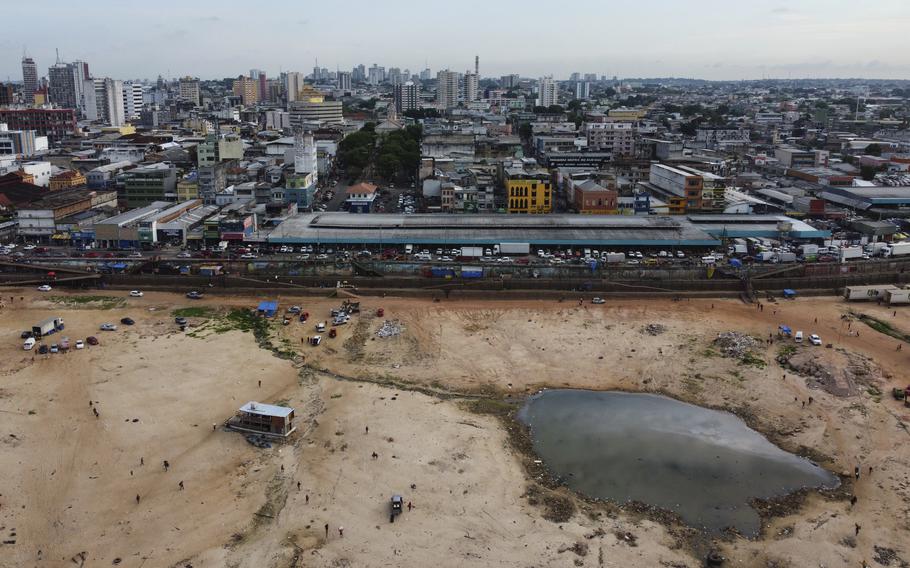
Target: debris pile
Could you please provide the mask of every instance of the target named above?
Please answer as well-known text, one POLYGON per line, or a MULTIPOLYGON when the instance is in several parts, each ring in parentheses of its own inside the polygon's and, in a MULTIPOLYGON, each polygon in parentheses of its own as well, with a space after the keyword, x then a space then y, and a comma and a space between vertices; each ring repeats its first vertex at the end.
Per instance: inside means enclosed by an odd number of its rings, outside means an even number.
POLYGON ((272 446, 270 442, 266 440, 264 436, 252 434, 247 434, 245 438, 247 442, 256 447, 264 449, 270 449, 272 446))
POLYGON ((754 349, 759 346, 759 341, 751 336, 734 331, 719 333, 714 343, 725 357, 741 359, 745 357, 754 349))
POLYGON ((667 329, 665 325, 654 323, 646 325, 643 331, 647 334, 653 336, 657 336, 663 334, 667 329))
POLYGON ((400 335, 403 330, 399 320, 385 320, 377 333, 378 336, 384 338, 396 336, 400 335))

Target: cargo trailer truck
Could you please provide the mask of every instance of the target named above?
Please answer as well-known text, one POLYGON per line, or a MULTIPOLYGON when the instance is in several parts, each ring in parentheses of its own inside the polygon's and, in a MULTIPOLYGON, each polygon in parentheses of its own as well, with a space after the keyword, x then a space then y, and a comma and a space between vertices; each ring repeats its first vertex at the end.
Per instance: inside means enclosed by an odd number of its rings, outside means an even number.
POLYGON ((882 254, 885 257, 894 257, 910 255, 910 240, 905 242, 895 243, 890 246, 883 249, 882 254))
POLYGON ((848 260, 862 258, 863 254, 863 249, 859 246, 854 246, 852 247, 844 247, 840 249, 839 254, 840 262, 844 262, 848 260))
POLYGON ((530 254, 530 243, 499 243, 499 254, 526 255, 530 254))

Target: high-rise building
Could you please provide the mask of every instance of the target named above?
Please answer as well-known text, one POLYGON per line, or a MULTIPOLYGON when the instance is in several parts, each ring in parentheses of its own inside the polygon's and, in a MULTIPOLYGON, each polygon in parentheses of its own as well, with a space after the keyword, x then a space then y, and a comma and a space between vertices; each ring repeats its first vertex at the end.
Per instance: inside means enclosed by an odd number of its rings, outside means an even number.
POLYGON ((300 127, 307 123, 339 124, 343 122, 343 101, 325 101, 325 97, 321 92, 310 86, 305 86, 298 95, 298 100, 289 104, 290 124, 294 127, 300 127))
POLYGON ((22 94, 24 102, 29 105, 34 104, 34 95, 38 87, 38 76, 36 62, 30 57, 23 57, 22 61, 23 85, 22 94))
POLYGON ((139 118, 143 107, 143 87, 141 83, 133 81, 127 81, 123 83, 123 99, 125 120, 130 120, 139 118))
POLYGON ((512 74, 508 75, 503 75, 500 82, 503 88, 508 89, 515 88, 519 86, 520 80, 520 76, 516 74, 512 74))
POLYGON ((584 80, 588 82, 596 82, 598 81, 598 77, 596 73, 586 73, 584 76, 584 80))
POLYGON ((393 85, 397 85, 402 83, 402 76, 400 68, 394 67, 389 69, 388 74, 388 82, 393 85))
POLYGON ((352 88, 352 78, 351 73, 347 72, 339 72, 337 76, 337 86, 339 90, 346 91, 350 91, 352 88))
POLYGON ((233 83, 233 95, 241 97, 243 105, 250 105, 255 104, 259 101, 258 92, 259 88, 258 80, 254 80, 240 75, 233 83))
POLYGON ((296 101, 300 92, 304 85, 304 77, 303 73, 297 72, 288 72, 286 75, 285 88, 287 101, 290 102, 296 101))
POLYGON ((15 102, 14 99, 14 90, 12 84, 6 84, 0 83, 0 105, 11 105, 15 102))
POLYGON ((558 90, 556 82, 553 79, 551 75, 546 77, 541 77, 538 82, 538 91, 537 106, 546 107, 558 104, 558 90))
POLYGON ((573 82, 577 82, 581 80, 581 74, 578 72, 573 72, 570 76, 569 80, 573 82))
POLYGON ((264 71, 260 71, 258 77, 256 78, 257 82, 258 100, 263 101, 268 99, 267 75, 264 71))
POLYGON ((198 78, 187 76, 180 79, 178 85, 178 95, 180 99, 191 102, 197 106, 200 104, 200 84, 198 78))
POLYGON ((453 108, 458 105, 460 76, 460 73, 447 70, 437 72, 437 102, 446 109, 453 108))
POLYGON ((372 85, 378 85, 382 83, 385 79, 385 68, 375 64, 369 68, 368 73, 368 82, 372 85))
POLYGON ((419 76, 421 81, 426 81, 430 80, 432 76, 431 71, 429 68, 425 68, 420 72, 419 76))
POLYGON ((464 100, 467 102, 472 102, 478 100, 478 75, 475 73, 466 73, 464 76, 464 100))
POLYGON ((418 108, 418 86, 410 81, 406 82, 395 86, 394 97, 395 107, 398 113, 403 113, 409 110, 413 110, 418 108))
POLYGON ((75 70, 73 64, 61 63, 57 63, 48 69, 48 76, 49 82, 48 91, 49 101, 62 108, 78 109, 77 101, 76 76, 75 70))
POLYGON ((112 126, 122 126, 125 122, 125 117, 123 87, 122 81, 109 78, 93 80, 94 97, 96 105, 96 115, 97 119, 112 126))
POLYGON ((366 79, 366 70, 364 64, 360 64, 353 68, 352 73, 352 81, 356 83, 363 83, 366 79))
POLYGON ((586 81, 578 81, 575 83, 574 94, 574 98, 581 100, 586 100, 590 98, 590 83, 586 81))

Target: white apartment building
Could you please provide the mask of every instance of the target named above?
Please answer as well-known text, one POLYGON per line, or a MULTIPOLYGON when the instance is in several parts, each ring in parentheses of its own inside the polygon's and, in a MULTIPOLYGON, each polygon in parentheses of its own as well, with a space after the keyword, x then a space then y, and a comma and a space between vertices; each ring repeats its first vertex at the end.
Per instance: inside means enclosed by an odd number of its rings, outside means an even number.
POLYGON ((108 78, 94 79, 94 90, 97 116, 97 120, 102 121, 112 126, 122 126, 125 122, 124 96, 123 81, 108 78))
POLYGON ((479 79, 477 74, 473 73, 466 73, 464 76, 464 98, 465 102, 472 102, 478 100, 478 95, 479 79))
POLYGON ((179 98, 191 102, 195 105, 199 106, 201 97, 200 92, 199 80, 188 76, 180 79, 178 84, 179 92, 179 98))
POLYGON ((616 156, 632 156, 635 152, 635 143, 636 133, 635 124, 630 122, 604 122, 600 123, 586 123, 584 127, 588 150, 593 151, 610 151, 616 156))
POLYGON ((289 103, 297 100, 298 94, 304 86, 304 74, 299 72, 287 72, 285 80, 285 85, 287 96, 287 100, 289 103))
POLYGON ((138 118, 143 107, 143 86, 137 82, 128 81, 123 83, 123 103, 125 118, 128 120, 138 118))
POLYGON ((558 88, 556 83, 551 76, 546 77, 541 77, 538 82, 538 93, 537 106, 547 107, 558 104, 558 88))
POLYGON ((448 109, 457 107, 459 96, 459 85, 461 77, 460 73, 447 70, 437 72, 437 101, 443 108, 448 109))

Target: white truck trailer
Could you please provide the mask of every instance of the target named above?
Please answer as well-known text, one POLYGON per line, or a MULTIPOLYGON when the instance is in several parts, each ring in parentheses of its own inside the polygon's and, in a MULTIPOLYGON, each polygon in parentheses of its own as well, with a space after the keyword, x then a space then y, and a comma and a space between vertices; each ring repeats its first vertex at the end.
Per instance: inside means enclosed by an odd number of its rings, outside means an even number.
POLYGON ((858 259, 862 258, 863 254, 863 248, 859 246, 855 246, 851 247, 842 247, 839 252, 840 262, 844 262, 848 260, 854 259, 858 259))
POLYGON ((885 257, 894 257, 910 255, 910 241, 906 241, 904 242, 894 243, 890 246, 883 249, 881 254, 885 257))
POLYGON ((499 253, 505 255, 526 255, 530 254, 530 243, 499 243, 499 253))
POLYGON ((884 298, 886 294, 893 290, 899 290, 899 288, 893 285, 869 285, 865 286, 847 286, 844 290, 844 298, 851 301, 870 300, 876 300, 880 298, 884 298))

